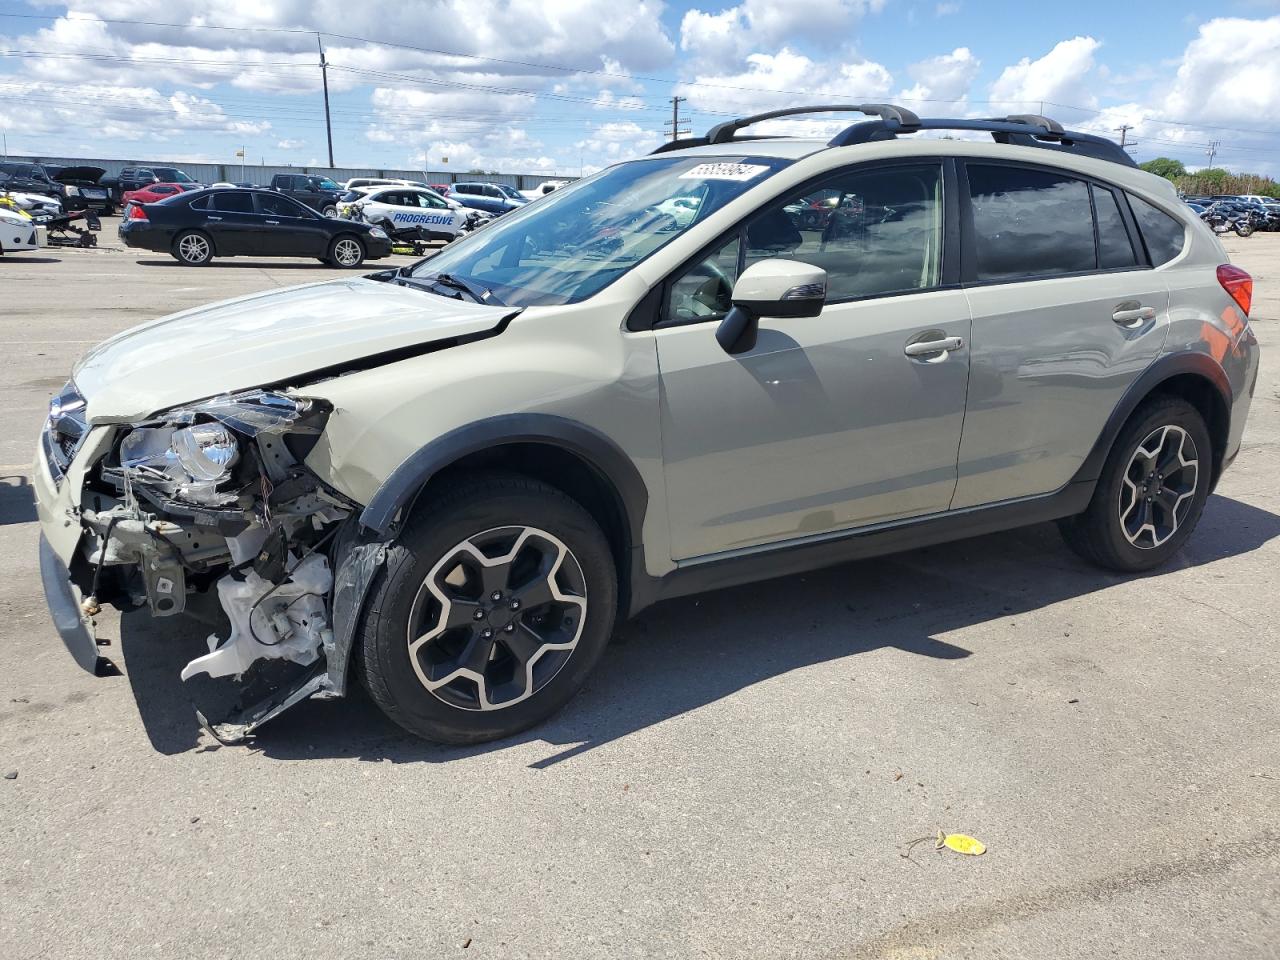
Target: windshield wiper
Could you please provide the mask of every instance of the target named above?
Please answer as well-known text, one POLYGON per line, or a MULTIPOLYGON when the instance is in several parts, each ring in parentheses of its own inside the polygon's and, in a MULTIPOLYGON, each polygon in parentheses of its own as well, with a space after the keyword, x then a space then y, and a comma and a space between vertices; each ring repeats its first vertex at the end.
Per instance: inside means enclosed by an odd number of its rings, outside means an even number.
POLYGON ((492 294, 491 290, 485 289, 447 273, 440 273, 429 277, 421 278, 430 282, 466 293, 477 303, 499 305, 504 305, 502 301, 492 294))

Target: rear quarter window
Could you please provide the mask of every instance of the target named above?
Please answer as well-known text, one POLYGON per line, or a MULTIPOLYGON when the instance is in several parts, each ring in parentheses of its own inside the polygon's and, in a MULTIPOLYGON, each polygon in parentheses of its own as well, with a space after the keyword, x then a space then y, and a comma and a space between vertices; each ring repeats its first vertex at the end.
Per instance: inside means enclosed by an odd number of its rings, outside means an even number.
POLYGON ((1142 199, 1130 194, 1128 199, 1153 266, 1159 266, 1172 260, 1181 253, 1185 242, 1185 225, 1179 220, 1162 211, 1142 199))

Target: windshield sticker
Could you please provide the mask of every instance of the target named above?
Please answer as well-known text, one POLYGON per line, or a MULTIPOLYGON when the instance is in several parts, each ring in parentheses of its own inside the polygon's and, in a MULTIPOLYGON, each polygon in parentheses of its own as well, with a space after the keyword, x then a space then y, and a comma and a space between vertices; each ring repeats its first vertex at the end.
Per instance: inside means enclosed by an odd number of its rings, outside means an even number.
POLYGON ((743 182, 751 180, 768 170, 767 166, 761 165, 727 162, 711 162, 697 165, 685 173, 680 175, 679 179, 719 180, 743 182))

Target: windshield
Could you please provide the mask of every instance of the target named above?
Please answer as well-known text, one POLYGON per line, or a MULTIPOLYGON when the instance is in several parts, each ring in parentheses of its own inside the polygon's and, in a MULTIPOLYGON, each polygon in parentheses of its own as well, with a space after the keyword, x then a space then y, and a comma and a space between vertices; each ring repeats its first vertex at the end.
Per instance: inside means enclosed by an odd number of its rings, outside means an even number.
POLYGON ((792 162, 784 158, 740 157, 666 157, 624 163, 564 187, 535 204, 525 205, 414 268, 411 275, 422 278, 446 274, 490 291, 504 304, 522 306, 576 303, 590 297, 718 209, 792 162))
POLYGON ((523 200, 527 199, 512 187, 505 184, 495 184, 501 193, 508 198, 513 199, 523 200))
POLYGON ((334 181, 326 177, 316 178, 312 182, 320 189, 330 191, 341 190, 340 186, 334 181))
POLYGON ((190 183, 194 182, 191 178, 181 171, 174 168, 163 168, 157 167, 152 169, 153 173, 159 178, 160 182, 173 183, 190 183))

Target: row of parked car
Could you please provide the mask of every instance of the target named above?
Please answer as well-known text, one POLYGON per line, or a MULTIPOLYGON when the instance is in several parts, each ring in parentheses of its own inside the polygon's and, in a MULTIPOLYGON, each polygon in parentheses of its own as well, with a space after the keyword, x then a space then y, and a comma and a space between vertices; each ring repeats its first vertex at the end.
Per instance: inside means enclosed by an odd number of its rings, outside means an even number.
MULTIPOLYGON (((52 203, 67 211, 90 209, 109 216, 129 202, 156 202, 165 197, 204 186, 179 168, 163 166, 133 166, 123 168, 117 176, 107 176, 103 168, 88 166, 59 166, 39 163, 1 161, 0 166, 0 193, 31 196, 33 204, 52 203)), ((340 202, 356 188, 379 185, 405 185, 432 189, 445 198, 454 194, 469 207, 499 216, 563 185, 563 181, 547 181, 532 191, 521 192, 508 185, 494 182, 470 181, 451 184, 428 184, 422 181, 382 178, 354 178, 341 185, 327 176, 312 174, 278 174, 273 177, 268 187, 286 194, 327 216, 337 216, 340 202)), ((254 188, 259 184, 220 182, 212 186, 254 188)))
POLYGON ((1207 196, 1184 196, 1184 200, 1203 220, 1246 224, 1249 231, 1280 231, 1280 199, 1258 195, 1230 195, 1223 194, 1207 196))

